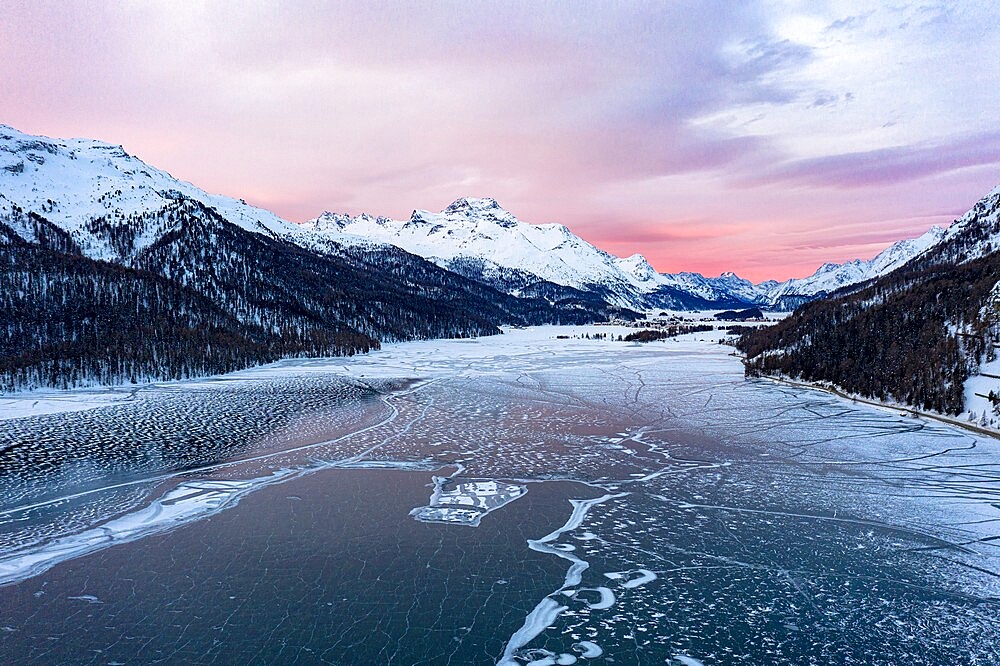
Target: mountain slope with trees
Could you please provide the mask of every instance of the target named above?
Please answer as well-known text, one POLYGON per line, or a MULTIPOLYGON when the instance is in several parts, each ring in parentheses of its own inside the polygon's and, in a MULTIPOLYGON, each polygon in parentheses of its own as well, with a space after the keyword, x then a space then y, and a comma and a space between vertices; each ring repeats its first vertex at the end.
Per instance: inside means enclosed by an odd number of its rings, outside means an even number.
POLYGON ((603 321, 611 317, 636 317, 634 313, 571 292, 507 294, 389 245, 344 246, 239 201, 205 193, 143 163, 116 146, 85 140, 47 140, 0 126, 0 391, 188 377, 230 371, 288 356, 349 354, 378 347, 381 342, 422 338, 491 335, 501 332, 498 326, 603 321))
MULTIPOLYGON (((497 334, 501 324, 582 323, 630 314, 603 304, 511 297, 398 250, 351 251, 342 255, 315 253, 282 239, 256 234, 230 224, 215 211, 196 201, 180 200, 150 216, 169 218, 169 231, 137 252, 126 265, 82 256, 74 243, 40 215, 0 217, 0 387, 4 390, 186 377, 229 371, 290 356, 342 355, 379 347, 380 342, 433 337, 465 337, 497 334), (37 232, 30 242, 13 229, 30 223, 37 232)), ((128 244, 114 232, 115 243, 128 244)))
POLYGON ((744 333, 737 345, 745 354, 748 375, 782 375, 809 381, 828 381, 851 393, 884 401, 896 401, 948 414, 964 412, 964 384, 970 376, 978 373, 981 362, 992 359, 999 338, 997 292, 1000 277, 1000 188, 990 193, 947 230, 941 243, 887 275, 859 286, 837 292, 827 299, 802 305, 793 315, 774 326, 744 333))

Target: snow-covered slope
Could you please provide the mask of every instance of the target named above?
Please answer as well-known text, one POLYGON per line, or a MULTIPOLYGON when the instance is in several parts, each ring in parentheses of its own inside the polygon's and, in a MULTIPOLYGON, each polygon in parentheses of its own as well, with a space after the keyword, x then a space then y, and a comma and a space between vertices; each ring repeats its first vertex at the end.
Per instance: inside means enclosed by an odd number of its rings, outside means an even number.
POLYGON ((1000 185, 982 198, 968 211, 948 228, 944 234, 940 244, 941 248, 948 248, 953 260, 963 262, 990 254, 1000 249, 1000 185))
POLYGON ((888 273, 942 241, 947 231, 936 226, 918 238, 899 241, 869 261, 857 259, 842 264, 826 263, 810 277, 755 284, 728 271, 714 278, 691 272, 660 274, 639 254, 620 259, 581 239, 564 226, 553 224, 532 225, 521 221, 490 198, 462 198, 438 213, 418 209, 405 221, 363 214, 356 217, 328 212, 304 224, 309 228, 343 243, 368 242, 391 244, 453 270, 461 265, 467 275, 469 262, 475 260, 480 279, 515 292, 525 281, 510 281, 510 271, 586 291, 596 291, 618 305, 638 309, 669 307, 725 307, 757 305, 788 309, 844 287, 860 283, 888 273))
POLYGON ((641 283, 646 277, 623 272, 617 262, 622 261, 575 236, 564 226, 552 224, 532 225, 521 222, 491 199, 458 199, 439 214, 417 209, 406 221, 362 214, 356 217, 326 213, 305 225, 344 241, 359 237, 396 246, 445 266, 458 259, 469 258, 481 259, 495 266, 526 272, 553 283, 586 290, 602 287, 621 297, 641 283))
POLYGON ((762 294, 763 303, 772 306, 814 299, 844 287, 866 282, 888 274, 920 256, 941 253, 943 259, 957 263, 967 262, 1000 250, 1000 187, 996 187, 977 202, 972 208, 946 228, 935 226, 916 238, 898 241, 870 260, 857 259, 840 264, 830 263, 824 264, 811 276, 774 284, 769 289, 766 284, 756 285, 762 294))
POLYGON ((840 264, 825 264, 811 276, 787 281, 777 285, 765 294, 771 304, 783 298, 794 296, 815 297, 843 287, 868 281, 887 274, 933 249, 945 251, 954 262, 964 262, 987 255, 1000 249, 1000 187, 996 187, 983 197, 963 215, 946 228, 935 226, 917 238, 898 241, 869 261, 855 260, 840 264))
MULTIPOLYGON (((251 232, 290 239, 306 247, 315 242, 301 227, 281 219, 273 213, 225 196, 210 194, 149 165, 125 152, 122 147, 88 139, 53 139, 25 134, 5 125, 0 125, 0 216, 9 216, 17 207, 24 216, 34 212, 69 233, 84 255, 97 259, 127 261, 108 238, 95 231, 96 227, 137 222, 139 215, 149 218, 143 228, 135 229, 135 242, 130 247, 130 252, 139 252, 163 236, 171 227, 161 219, 152 224, 155 211, 164 210, 180 199, 191 199, 213 209, 227 221, 251 232), (103 217, 105 224, 94 224, 103 217)), ((32 230, 15 222, 14 230, 30 241, 32 230)))

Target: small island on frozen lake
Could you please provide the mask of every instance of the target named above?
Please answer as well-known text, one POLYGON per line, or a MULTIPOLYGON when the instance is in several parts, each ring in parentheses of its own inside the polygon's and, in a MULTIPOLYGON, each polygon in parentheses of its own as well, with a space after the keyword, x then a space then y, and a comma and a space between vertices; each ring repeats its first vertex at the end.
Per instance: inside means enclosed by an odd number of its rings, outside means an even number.
POLYGON ((433 480, 434 488, 428 506, 416 508, 410 513, 419 521, 478 526, 483 516, 519 498, 527 492, 526 486, 510 483, 486 480, 457 481, 453 478, 436 476, 433 480), (449 489, 444 489, 449 485, 454 486, 449 489))

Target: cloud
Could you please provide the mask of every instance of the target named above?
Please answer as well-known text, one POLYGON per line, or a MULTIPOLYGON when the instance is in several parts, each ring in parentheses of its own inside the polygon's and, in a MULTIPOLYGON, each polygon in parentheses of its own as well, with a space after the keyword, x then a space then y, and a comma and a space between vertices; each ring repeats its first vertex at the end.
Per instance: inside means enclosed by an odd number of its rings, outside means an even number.
POLYGON ((868 187, 907 182, 974 166, 996 165, 1000 176, 1000 130, 938 142, 932 142, 790 161, 752 177, 753 182, 776 183, 844 188, 868 187))
POLYGON ((843 17, 832 22, 825 28, 825 32, 844 31, 853 31, 863 27, 874 13, 873 10, 862 14, 852 15, 843 17))
POLYGON ((821 93, 815 97, 815 98, 809 106, 809 108, 816 108, 834 106, 839 102, 841 98, 839 95, 827 93, 821 93))
POLYGON ((1000 9, 988 2, 859 7, 847 0, 810 3, 729 0, 609 3, 423 0, 418 2, 198 1, 99 2, 10 1, 0 22, 0 121, 39 134, 94 137, 121 144, 140 157, 208 190, 245 198, 298 221, 328 209, 407 216, 413 208, 441 208, 463 194, 493 195, 524 220, 561 222, 618 253, 646 252, 659 268, 706 270, 743 267, 759 276, 811 272, 823 251, 873 250, 856 225, 878 229, 886 241, 929 225, 929 212, 966 207, 997 182, 1000 61, 1000 9))
POLYGON ((810 46, 793 42, 788 39, 779 40, 761 40, 746 45, 742 50, 742 60, 733 69, 732 74, 739 80, 753 80, 786 68, 806 65, 813 57, 813 50, 810 46))

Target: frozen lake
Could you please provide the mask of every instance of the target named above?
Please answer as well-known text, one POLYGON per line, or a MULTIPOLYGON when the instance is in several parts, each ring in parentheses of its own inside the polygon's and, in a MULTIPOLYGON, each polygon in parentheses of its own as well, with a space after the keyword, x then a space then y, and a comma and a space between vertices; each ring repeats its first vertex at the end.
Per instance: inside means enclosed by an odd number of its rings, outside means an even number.
POLYGON ((290 361, 213 380, 0 400, 0 662, 24 664, 241 663, 364 664, 1000 664, 1000 442, 936 423, 762 380, 747 381, 729 348, 698 336, 641 345, 571 337, 615 331, 602 326, 517 330, 492 339, 407 343, 353 359, 290 361))

